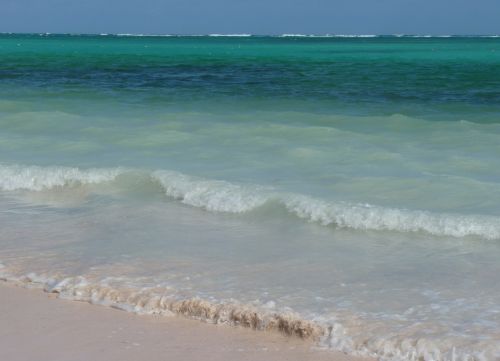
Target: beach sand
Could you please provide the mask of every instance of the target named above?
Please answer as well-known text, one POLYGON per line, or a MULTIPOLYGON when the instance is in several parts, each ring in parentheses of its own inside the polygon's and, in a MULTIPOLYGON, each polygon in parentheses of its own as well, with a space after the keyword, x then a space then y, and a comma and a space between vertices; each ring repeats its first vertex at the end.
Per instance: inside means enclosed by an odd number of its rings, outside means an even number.
POLYGON ((19 361, 111 361, 118 360, 122 361, 189 360, 287 360, 350 361, 361 360, 336 352, 316 350, 311 343, 295 337, 288 337, 275 333, 221 325, 213 325, 179 317, 141 316, 111 308, 91 305, 87 303, 58 299, 55 295, 2 283, 0 287, 0 360, 19 361))

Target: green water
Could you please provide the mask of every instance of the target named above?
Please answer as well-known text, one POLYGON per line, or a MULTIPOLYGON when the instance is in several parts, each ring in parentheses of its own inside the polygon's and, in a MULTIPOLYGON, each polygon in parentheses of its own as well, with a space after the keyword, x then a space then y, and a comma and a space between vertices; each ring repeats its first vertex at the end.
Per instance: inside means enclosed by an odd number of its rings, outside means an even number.
MULTIPOLYGON (((75 298, 81 288, 80 276, 99 286, 111 276, 123 278, 114 286, 135 289, 160 285, 180 299, 199 297, 215 302, 236 301, 274 312, 297 311, 300 317, 337 332, 322 339, 322 345, 354 354, 374 355, 386 360, 447 360, 496 360, 500 352, 499 285, 500 229, 500 38, 457 37, 441 38, 383 37, 361 38, 244 37, 167 37, 1 34, 0 39, 0 226, 5 230, 0 237, 0 262, 19 276, 35 271, 50 288, 66 276, 67 297, 75 298)), ((105 296, 92 302, 110 302, 105 296)))

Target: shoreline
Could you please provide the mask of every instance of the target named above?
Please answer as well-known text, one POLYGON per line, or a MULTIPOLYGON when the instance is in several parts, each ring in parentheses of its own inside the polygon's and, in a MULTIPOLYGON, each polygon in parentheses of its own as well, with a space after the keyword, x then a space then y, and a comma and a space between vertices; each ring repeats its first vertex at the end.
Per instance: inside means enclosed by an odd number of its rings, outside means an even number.
POLYGON ((313 342, 294 337, 285 336, 275 332, 257 331, 245 328, 223 325, 213 325, 177 316, 166 316, 139 315, 107 307, 97 307, 89 303, 60 299, 55 295, 35 289, 30 289, 6 282, 0 282, 0 359, 15 361, 50 360, 54 361, 105 360, 135 361, 139 359, 146 360, 232 360, 236 357, 243 360, 284 360, 353 361, 370 360, 351 356, 336 351, 315 349, 313 342))

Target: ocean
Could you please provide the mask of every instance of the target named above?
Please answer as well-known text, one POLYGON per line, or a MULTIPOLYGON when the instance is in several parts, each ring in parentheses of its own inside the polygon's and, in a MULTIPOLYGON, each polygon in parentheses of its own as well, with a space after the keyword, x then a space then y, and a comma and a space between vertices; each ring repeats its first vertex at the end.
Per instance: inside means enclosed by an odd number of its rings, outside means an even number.
POLYGON ((214 323, 228 323, 315 339, 318 347, 391 361, 424 360, 500 360, 500 37, 361 36, 175 36, 0 34, 0 278, 57 293, 61 297, 107 305, 138 313, 177 314, 214 323))

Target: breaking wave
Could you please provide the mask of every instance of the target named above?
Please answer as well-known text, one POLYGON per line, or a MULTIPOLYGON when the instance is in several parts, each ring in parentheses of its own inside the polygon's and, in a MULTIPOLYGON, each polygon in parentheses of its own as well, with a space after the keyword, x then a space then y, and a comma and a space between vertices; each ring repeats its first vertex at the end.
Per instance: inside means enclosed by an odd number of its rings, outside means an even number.
POLYGON ((270 187, 232 183, 225 181, 200 178, 173 171, 159 170, 150 172, 123 168, 105 168, 83 169, 67 167, 10 166, 0 166, 0 190, 7 191, 25 190, 34 191, 42 191, 57 187, 72 186, 116 181, 119 176, 136 176, 140 174, 151 182, 158 184, 167 196, 191 206, 214 212, 243 213, 257 210, 264 205, 272 203, 283 207, 291 214, 303 219, 323 225, 362 230, 409 232, 423 232, 437 236, 450 236, 457 237, 476 236, 488 239, 500 239, 500 218, 492 216, 437 213, 425 211, 383 207, 367 204, 359 204, 344 202, 327 201, 300 194, 284 192, 270 187))
POLYGON ((226 302, 218 302, 205 300, 197 297, 187 298, 180 297, 170 288, 151 288, 145 287, 137 288, 123 285, 108 278, 98 282, 92 282, 81 276, 57 278, 47 277, 33 273, 20 276, 13 276, 6 271, 4 266, 0 264, 0 280, 31 288, 38 288, 50 293, 55 293, 63 298, 112 307, 139 314, 182 315, 186 317, 217 324, 227 324, 241 326, 259 330, 275 330, 291 336, 297 336, 304 339, 318 340, 325 334, 325 329, 311 321, 303 319, 297 314, 292 312, 279 313, 252 305, 240 303, 236 301, 226 302))
MULTIPOLYGON (((396 340, 393 336, 384 337, 377 335, 369 337, 358 334, 351 335, 350 329, 334 318, 327 320, 310 320, 289 309, 277 310, 274 304, 270 306, 240 303, 236 300, 224 301, 207 300, 199 297, 180 297, 174 289, 157 287, 136 287, 128 285, 125 279, 106 278, 94 282, 82 276, 64 277, 57 278, 31 273, 19 276, 11 275, 4 265, 0 264, 0 280, 23 287, 40 289, 48 293, 56 294, 61 298, 115 308, 139 314, 160 315, 166 316, 177 315, 210 323, 245 327, 257 330, 275 331, 290 336, 316 341, 320 347, 344 352, 350 355, 376 358, 382 361, 476 361, 493 359, 498 349, 495 345, 488 344, 453 346, 447 343, 438 344, 429 338, 405 335, 396 340)), ((352 314, 350 322, 360 327, 362 321, 352 314)))
POLYGON ((88 169, 84 170, 72 167, 59 167, 55 166, 49 167, 9 165, 0 165, 0 189, 6 191, 23 190, 40 191, 56 187, 84 184, 94 184, 112 181, 119 175, 125 172, 123 168, 93 169, 88 169))

